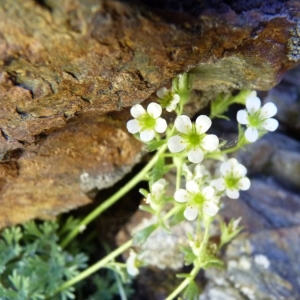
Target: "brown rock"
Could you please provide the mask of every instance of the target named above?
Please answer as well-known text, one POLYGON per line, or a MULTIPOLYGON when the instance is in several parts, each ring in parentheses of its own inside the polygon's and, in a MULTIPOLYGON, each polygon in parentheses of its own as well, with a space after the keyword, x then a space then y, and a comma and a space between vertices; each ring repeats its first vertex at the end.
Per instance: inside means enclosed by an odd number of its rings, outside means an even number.
MULTIPOLYGON (((143 101, 175 75, 193 68, 196 75, 195 87, 205 91, 204 100, 210 100, 216 93, 234 88, 246 88, 267 90, 278 82, 285 71, 297 63, 298 28, 296 22, 299 10, 299 1, 278 1, 268 9, 264 6, 229 6, 221 1, 214 7, 210 5, 194 13, 185 8, 180 13, 162 5, 155 11, 134 2, 84 0, 66 1, 3 0, 0 4, 0 122, 0 155, 4 165, 1 178, 2 188, 0 199, 3 216, 0 225, 22 222, 30 218, 51 216, 89 202, 87 196, 82 193, 79 178, 83 171, 97 175, 117 172, 123 166, 132 166, 140 146, 120 128, 124 127, 100 120, 98 116, 143 101), (9 167, 14 169, 15 178, 6 173, 9 167), (128 153, 125 160, 122 153, 128 153)), ((90 186, 104 187, 94 177, 90 186)), ((118 116, 123 122, 129 116, 125 113, 124 117, 118 116)), ((86 181, 90 181, 90 176, 86 176, 86 181)))
POLYGON ((139 159, 140 143, 124 129, 124 123, 107 116, 99 116, 93 115, 88 118, 78 117, 74 118, 62 129, 41 140, 37 145, 33 145, 17 157, 1 164, 0 180, 1 195, 0 200, 2 212, 0 222, 0 227, 22 222, 34 217, 47 218, 52 217, 63 211, 67 211, 91 201, 87 194, 96 189, 108 188, 125 175, 139 159))

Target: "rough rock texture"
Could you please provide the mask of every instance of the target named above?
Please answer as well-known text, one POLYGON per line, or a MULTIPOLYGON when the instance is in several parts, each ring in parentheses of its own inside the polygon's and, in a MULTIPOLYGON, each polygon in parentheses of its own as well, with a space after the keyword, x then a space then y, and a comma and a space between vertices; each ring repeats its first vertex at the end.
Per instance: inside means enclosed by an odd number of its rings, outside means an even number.
POLYGON ((297 64, 299 1, 270 1, 269 5, 263 5, 261 0, 250 6, 244 1, 204 1, 200 9, 193 9, 198 1, 189 1, 189 6, 181 1, 163 1, 157 6, 154 2, 89 0, 64 1, 54 0, 3 0, 0 4, 0 133, 1 182, 0 204, 1 210, 0 227, 35 217, 48 217, 86 203, 91 200, 83 193, 94 187, 102 188, 112 184, 136 162, 140 148, 124 129, 125 118, 120 113, 115 123, 109 118, 99 116, 145 100, 159 87, 178 73, 192 69, 197 76, 194 87, 204 91, 204 98, 212 98, 216 93, 234 88, 244 88, 268 90, 278 82, 285 71, 297 64), (99 183, 104 176, 107 183, 99 183), (92 174, 80 177, 83 173, 92 174))

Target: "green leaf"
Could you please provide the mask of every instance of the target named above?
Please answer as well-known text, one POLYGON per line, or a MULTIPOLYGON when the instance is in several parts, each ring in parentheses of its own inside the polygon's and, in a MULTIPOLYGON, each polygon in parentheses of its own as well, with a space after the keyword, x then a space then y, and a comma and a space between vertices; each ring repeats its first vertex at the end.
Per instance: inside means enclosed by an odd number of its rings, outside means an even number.
POLYGON ((147 150, 150 152, 152 152, 156 150, 166 142, 165 140, 158 140, 160 141, 156 141, 150 142, 147 146, 147 150))
POLYGON ((17 226, 16 227, 12 227, 4 230, 2 234, 2 235, 4 239, 8 245, 14 245, 18 243, 22 237, 22 235, 21 228, 17 226))
POLYGON ((139 191, 140 195, 141 193, 146 199, 149 193, 146 189, 140 188, 139 191))
POLYGON ((43 234, 42 233, 34 221, 30 221, 28 222, 23 225, 24 229, 26 235, 31 236, 38 237, 36 238, 42 237, 43 234))
POLYGON ((62 236, 66 234, 79 224, 81 220, 80 219, 76 219, 72 216, 71 216, 66 219, 67 220, 63 222, 62 221, 63 225, 59 231, 58 234, 60 236, 62 236))
POLYGON ((184 254, 185 264, 188 265, 192 264, 195 260, 197 258, 190 247, 182 247, 182 251, 184 254))
POLYGON ((139 208, 144 211, 148 212, 152 214, 156 214, 156 211, 149 206, 144 205, 140 205, 139 208))
POLYGON ((172 227, 180 223, 185 220, 184 214, 183 214, 186 207, 186 205, 180 205, 177 212, 174 216, 169 223, 170 227, 172 227))
POLYGON ((164 174, 164 166, 165 162, 163 157, 159 157, 159 158, 151 171, 149 175, 150 175, 150 183, 151 185, 158 180, 161 179, 164 174))
POLYGON ((251 92, 250 90, 241 90, 243 91, 239 91, 241 92, 235 96, 234 95, 233 102, 234 103, 245 105, 247 97, 248 97, 251 92))
POLYGON ((135 233, 133 237, 133 245, 140 246, 144 243, 151 234, 153 232, 157 229, 157 224, 153 224, 135 233))
MULTIPOLYGON (((28 299, 33 300, 38 300, 45 299, 46 295, 50 296, 68 279, 72 278, 79 273, 80 269, 85 268, 86 264, 87 258, 84 254, 76 252, 69 252, 62 250, 58 242, 58 236, 57 234, 58 226, 57 222, 48 221, 36 224, 36 222, 31 221, 23 225, 23 233, 20 227, 11 227, 2 232, 2 236, 0 240, 0 299, 7 300, 13 299, 18 300, 28 299)), ((72 287, 57 294, 53 299, 67 300, 75 297, 71 292, 75 289, 72 287)))
POLYGON ((173 233, 172 232, 168 226, 167 226, 163 220, 161 220, 159 224, 163 230, 169 234, 173 233))
POLYGON ((229 121, 230 119, 230 118, 224 115, 217 115, 214 117, 221 119, 225 119, 223 120, 229 121))
POLYGON ((174 77, 172 81, 172 91, 180 96, 180 104, 183 105, 189 100, 190 93, 193 83, 193 81, 194 75, 190 73, 183 73, 174 77))
POLYGON ((185 290, 183 296, 185 300, 195 300, 199 299, 200 292, 198 287, 194 281, 191 281, 185 290))
POLYGON ((175 275, 177 276, 175 277, 180 278, 185 278, 183 279, 191 277, 190 273, 180 273, 175 275))
POLYGON ((224 269, 224 262, 219 259, 216 257, 212 255, 207 255, 205 258, 205 263, 203 265, 203 269, 206 269, 214 267, 215 268, 224 269))

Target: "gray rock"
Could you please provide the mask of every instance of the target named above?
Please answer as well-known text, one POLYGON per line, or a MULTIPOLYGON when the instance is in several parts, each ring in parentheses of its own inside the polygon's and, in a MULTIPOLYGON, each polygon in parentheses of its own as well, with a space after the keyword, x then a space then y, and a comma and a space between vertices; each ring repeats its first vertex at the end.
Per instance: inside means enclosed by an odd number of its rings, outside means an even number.
POLYGON ((246 151, 241 150, 237 153, 237 157, 249 170, 249 174, 265 174, 276 178, 287 187, 292 187, 300 189, 300 142, 294 139, 280 133, 269 133, 256 143, 250 144, 246 147, 246 151))

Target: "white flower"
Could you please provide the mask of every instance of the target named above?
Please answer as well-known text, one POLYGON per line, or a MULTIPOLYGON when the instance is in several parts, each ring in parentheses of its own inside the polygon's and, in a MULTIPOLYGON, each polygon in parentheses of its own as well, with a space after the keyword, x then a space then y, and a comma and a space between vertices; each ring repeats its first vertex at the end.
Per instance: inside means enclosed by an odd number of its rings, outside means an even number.
POLYGON ((164 195, 165 195, 167 183, 165 179, 161 178, 163 179, 160 179, 154 183, 153 184, 151 188, 151 193, 148 194, 146 199, 146 203, 150 204, 150 205, 153 209, 157 211, 160 207, 162 203, 164 195))
POLYGON ((200 115, 196 120, 195 125, 191 122, 190 118, 184 115, 182 115, 177 117, 174 124, 180 135, 176 135, 171 137, 168 141, 168 147, 170 151, 175 153, 183 151, 185 148, 188 152, 188 158, 190 162, 196 163, 200 163, 203 159, 204 155, 203 151, 213 151, 217 149, 219 144, 218 136, 211 134, 204 134, 211 126, 211 119, 204 115, 200 115))
POLYGON ((139 104, 134 105, 130 110, 131 114, 135 119, 129 120, 127 123, 127 128, 130 133, 134 134, 140 132, 140 139, 145 142, 151 141, 155 135, 155 131, 159 133, 165 132, 167 125, 166 121, 162 118, 160 116, 162 112, 162 107, 158 104, 153 102, 148 105, 146 113, 144 108, 139 104))
POLYGON ((186 189, 179 189, 175 192, 174 199, 178 202, 182 203, 186 203, 186 208, 184 212, 184 215, 187 220, 193 220, 197 218, 199 212, 203 212, 206 215, 210 216, 214 216, 218 212, 219 208, 216 202, 215 191, 211 186, 207 186, 200 190, 198 183, 192 180, 186 183, 186 189))
POLYGON ((165 107, 168 112, 170 112, 176 109, 176 107, 180 100, 180 96, 179 95, 164 87, 163 87, 159 89, 156 94, 157 94, 158 98, 160 98, 160 103, 161 103, 163 107, 165 107))
POLYGON ((139 274, 139 270, 137 266, 138 265, 137 258, 137 254, 132 250, 131 250, 128 258, 126 262, 127 273, 133 277, 138 275, 139 274))
POLYGON ((239 198, 239 190, 248 190, 250 187, 250 180, 246 177, 247 169, 234 158, 230 158, 227 162, 222 163, 220 167, 220 171, 223 177, 216 179, 215 184, 216 189, 220 191, 224 191, 225 189, 226 195, 230 198, 235 199, 239 198))
POLYGON ((259 135, 259 131, 275 131, 278 126, 278 121, 272 117, 277 113, 277 107, 272 103, 266 103, 261 109, 261 101, 257 96, 255 90, 249 94, 246 100, 246 110, 242 110, 238 111, 237 116, 237 120, 240 124, 248 126, 245 132, 245 137, 249 142, 253 142, 257 140, 259 135))

